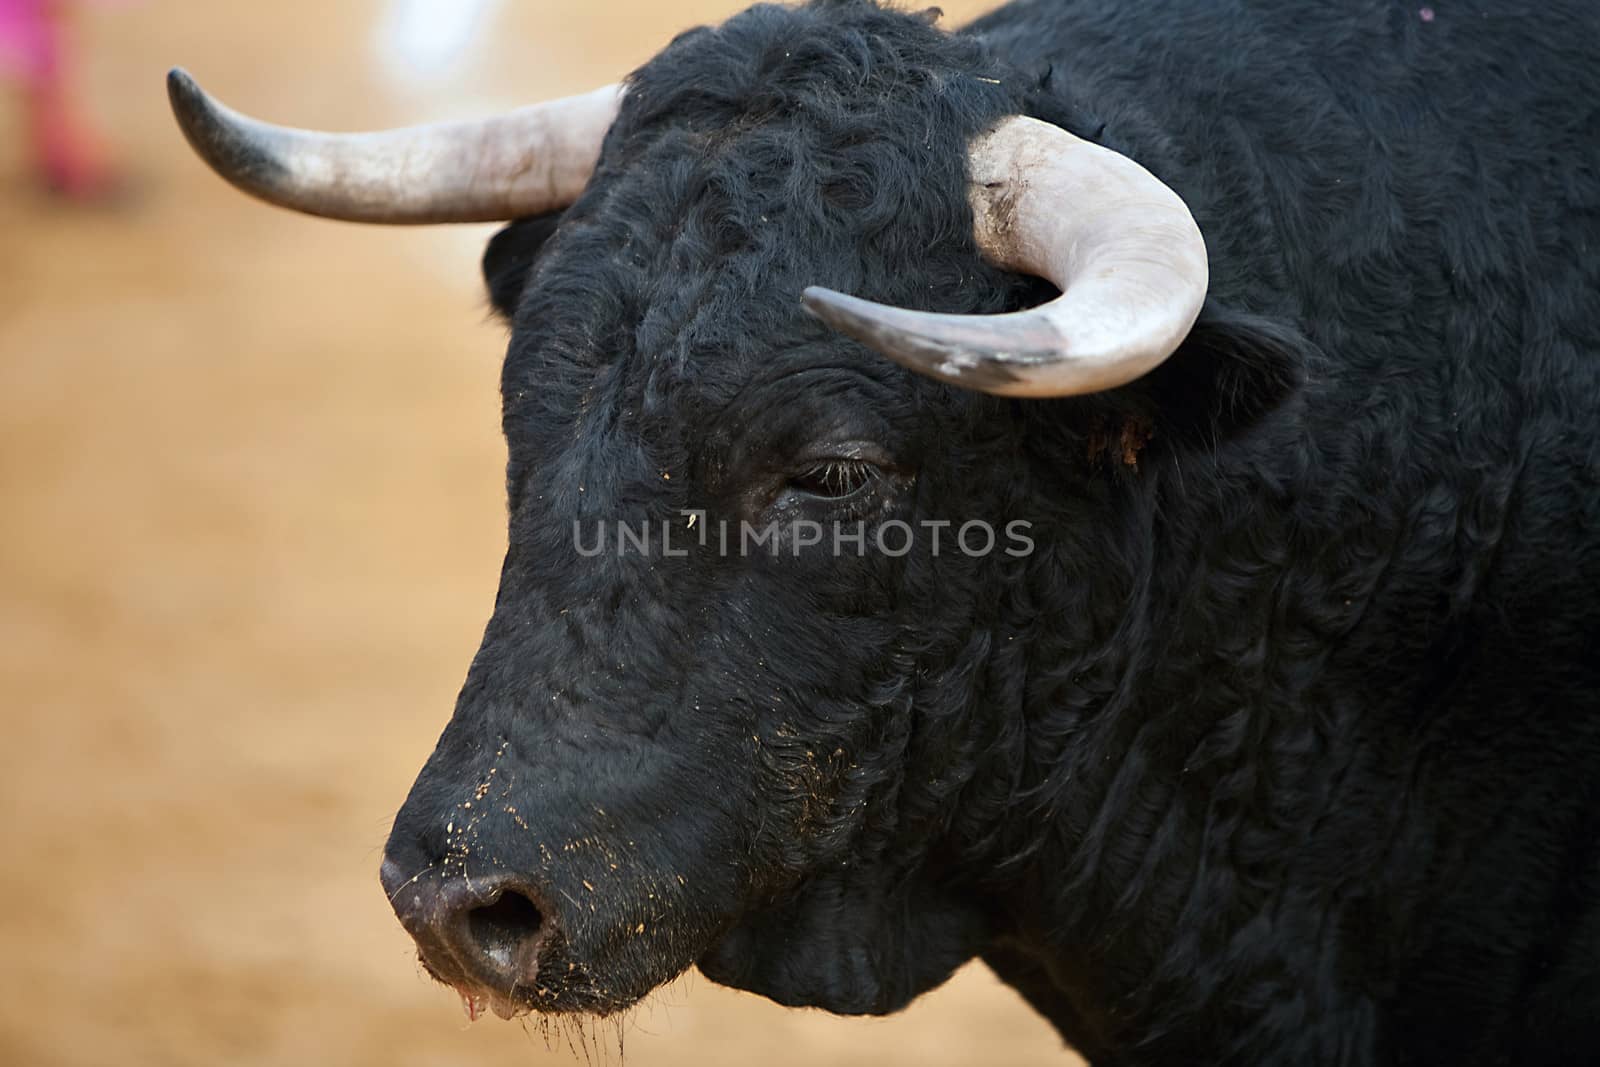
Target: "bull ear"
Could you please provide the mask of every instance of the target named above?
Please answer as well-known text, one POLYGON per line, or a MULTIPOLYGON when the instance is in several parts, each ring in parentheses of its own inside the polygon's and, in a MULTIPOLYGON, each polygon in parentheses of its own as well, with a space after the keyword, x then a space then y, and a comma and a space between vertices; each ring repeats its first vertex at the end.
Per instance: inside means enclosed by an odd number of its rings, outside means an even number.
POLYGON ((1319 356, 1316 346, 1289 322, 1232 308, 1210 300, 1178 351, 1141 384, 1141 390, 1153 403, 1156 418, 1170 430, 1212 444, 1245 429, 1288 401, 1297 391, 1319 356))
MULTIPOLYGON (((1313 343, 1287 321, 1236 310, 1209 299, 1197 322, 1172 356, 1149 374, 1123 387, 1077 399, 1079 416, 1069 421, 1070 433, 1082 436, 1085 455, 1092 465, 1137 474, 1147 451, 1197 450, 1208 452, 1244 432, 1274 411, 1292 403, 1303 383, 1324 357, 1313 343)), ((1063 426, 1058 412, 1042 416, 1046 433, 1053 436, 1063 426)), ((1048 412, 1054 400, 1041 403, 1040 412, 1048 412)))
POLYGON ((564 212, 553 212, 516 221, 498 232, 490 241, 482 260, 482 269, 492 305, 499 316, 508 323, 512 321, 534 264, 546 241, 553 235, 563 216, 564 212))

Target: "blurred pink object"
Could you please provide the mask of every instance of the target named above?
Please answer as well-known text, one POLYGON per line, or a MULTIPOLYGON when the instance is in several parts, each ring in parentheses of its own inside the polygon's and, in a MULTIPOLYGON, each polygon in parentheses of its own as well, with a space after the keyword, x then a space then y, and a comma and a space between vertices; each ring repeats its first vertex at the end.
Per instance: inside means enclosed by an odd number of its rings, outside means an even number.
MULTIPOLYGON (((61 23, 63 9, 73 5, 69 0, 0 0, 0 71, 30 78, 47 78, 56 70, 61 59, 63 33, 61 23)), ((114 6, 129 2, 129 0, 77 0, 78 6, 114 6)))
POLYGON ((58 29, 53 17, 52 0, 0 0, 0 69, 31 79, 48 77, 56 68, 59 61, 58 29))
MULTIPOLYGON (((114 191, 119 182, 99 138, 73 101, 70 86, 73 69, 66 24, 67 0, 0 0, 0 74, 22 80, 27 98, 35 170, 49 186, 72 197, 90 199, 114 191)), ((122 0, 91 0, 98 6, 122 0)))

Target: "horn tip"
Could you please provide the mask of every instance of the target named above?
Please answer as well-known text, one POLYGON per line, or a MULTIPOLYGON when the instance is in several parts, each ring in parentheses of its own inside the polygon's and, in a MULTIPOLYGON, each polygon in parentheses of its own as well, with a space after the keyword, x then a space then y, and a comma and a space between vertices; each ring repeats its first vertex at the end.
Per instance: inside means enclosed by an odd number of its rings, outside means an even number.
POLYGON ((276 192, 284 167, 274 150, 273 138, 268 130, 251 131, 251 121, 235 114, 208 94, 184 68, 174 67, 167 74, 167 86, 172 112, 181 131, 194 152, 215 172, 244 192, 278 203, 276 192))
POLYGON ((213 129, 216 124, 215 108, 209 96, 183 67, 174 67, 168 72, 166 80, 169 100, 173 114, 186 138, 201 156, 211 162, 215 138, 213 129))
POLYGON ((859 297, 824 287, 810 286, 803 291, 801 301, 804 310, 831 328, 875 348, 896 347, 895 342, 905 340, 894 330, 893 321, 904 312, 859 297))
POLYGON ((177 118, 182 122, 199 110, 203 110, 205 95, 193 77, 183 67, 172 67, 166 75, 166 83, 169 100, 177 118))
POLYGON ((828 326, 916 373, 963 388, 1004 395, 1035 395, 1010 361, 1038 360, 1055 352, 1058 345, 1053 338, 1014 353, 998 353, 988 349, 966 324, 941 315, 907 311, 815 285, 802 291, 802 307, 828 326))
POLYGON ((821 286, 809 286, 801 293, 801 305, 804 310, 827 325, 840 329, 848 322, 858 322, 862 317, 859 313, 860 306, 869 304, 859 298, 821 286))
POLYGON ((832 329, 859 342, 904 365, 927 373, 929 364, 936 364, 944 353, 937 341, 897 327, 896 320, 906 315, 902 310, 880 305, 868 300, 824 287, 812 286, 803 291, 801 301, 803 309, 832 329))

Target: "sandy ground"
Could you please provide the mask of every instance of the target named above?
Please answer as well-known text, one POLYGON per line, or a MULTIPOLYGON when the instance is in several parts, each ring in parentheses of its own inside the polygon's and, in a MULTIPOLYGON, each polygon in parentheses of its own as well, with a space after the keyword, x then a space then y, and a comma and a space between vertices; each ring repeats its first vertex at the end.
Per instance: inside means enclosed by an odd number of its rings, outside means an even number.
MULTIPOLYGON (((20 180, 14 100, 0 97, 0 848, 0 1065, 573 1063, 572 1053, 497 1019, 466 1027, 455 997, 423 978, 374 876, 387 823, 445 720, 491 603, 504 537, 496 386, 504 336, 487 318, 475 267, 488 228, 390 232, 302 219, 245 201, 191 159, 165 113, 163 69, 182 62, 228 101, 279 120, 340 129, 478 112, 606 82, 645 59, 681 28, 734 10, 725 2, 410 0, 284 0, 271 4, 167 0, 86 20, 92 94, 143 180, 138 206, 123 212, 67 210, 36 195, 20 180), (431 9, 479 17, 428 27, 405 19, 431 9)), ((630 1065, 1071 1063, 1048 1028, 980 967, 896 1017, 865 1022, 787 1010, 690 975, 633 1016, 623 1031, 630 1065)), ((616 1063, 616 1031, 604 1029, 592 1058, 616 1063)), ((946 3, 952 19, 973 14, 977 3, 946 3)))

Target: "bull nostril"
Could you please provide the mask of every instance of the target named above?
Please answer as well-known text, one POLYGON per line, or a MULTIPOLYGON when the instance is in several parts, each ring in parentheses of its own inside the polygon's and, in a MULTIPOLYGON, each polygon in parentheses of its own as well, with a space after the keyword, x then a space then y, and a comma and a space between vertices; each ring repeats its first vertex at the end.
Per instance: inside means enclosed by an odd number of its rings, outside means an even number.
POLYGON ((519 969, 521 950, 537 941, 544 923, 543 913, 529 898, 514 890, 506 890, 493 903, 470 910, 467 915, 467 927, 472 940, 497 968, 505 970, 519 969))

